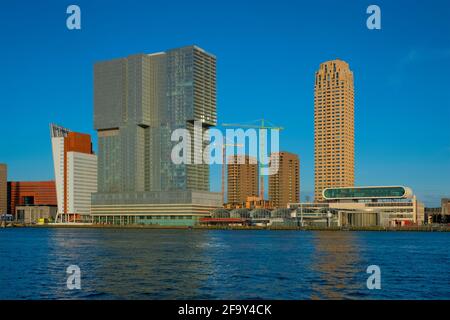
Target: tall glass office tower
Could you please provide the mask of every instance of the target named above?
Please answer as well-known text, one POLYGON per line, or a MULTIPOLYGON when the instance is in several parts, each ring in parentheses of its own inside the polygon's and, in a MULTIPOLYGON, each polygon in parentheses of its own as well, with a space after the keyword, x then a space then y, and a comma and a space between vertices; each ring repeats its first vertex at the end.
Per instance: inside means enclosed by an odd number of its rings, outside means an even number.
POLYGON ((94 221, 105 223, 179 224, 188 225, 195 224, 198 217, 207 214, 210 209, 220 205, 220 195, 209 191, 209 166, 205 164, 174 164, 171 159, 171 153, 175 142, 171 142, 171 134, 175 129, 186 128, 193 134, 195 121, 200 121, 203 132, 217 123, 216 106, 216 57, 195 46, 189 46, 159 53, 149 54, 140 54, 95 64, 94 71, 94 126, 98 133, 98 193, 92 197, 94 221))

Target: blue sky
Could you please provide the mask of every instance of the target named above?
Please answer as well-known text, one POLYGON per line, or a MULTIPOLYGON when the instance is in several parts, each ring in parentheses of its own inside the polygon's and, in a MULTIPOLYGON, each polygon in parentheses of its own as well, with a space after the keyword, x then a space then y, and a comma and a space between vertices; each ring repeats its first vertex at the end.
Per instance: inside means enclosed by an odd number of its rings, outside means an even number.
MULTIPOLYGON (((76 131, 93 133, 93 93, 92 78, 94 62, 141 52, 150 53, 195 43, 218 57, 218 122, 249 122, 263 117, 285 128, 281 135, 281 149, 300 154, 302 198, 312 193, 314 180, 313 167, 313 94, 314 72, 322 61, 339 58, 349 63, 355 77, 356 185, 408 185, 428 205, 437 205, 439 197, 450 196, 450 4, 447 0, 425 1, 245 1, 241 0, 215 1, 56 1, 11 1, 3 3, 0 10, 0 31, 2 68, 0 82, 1 94, 0 161, 9 164, 9 180, 44 180, 53 178, 51 151, 48 124, 54 122, 76 131), (71 4, 80 5, 82 14, 82 31, 69 31, 66 27, 66 7, 71 4), (371 4, 380 5, 382 15, 382 30, 366 29, 366 8, 371 4)), ((219 167, 212 169, 212 190, 220 191, 219 167)))

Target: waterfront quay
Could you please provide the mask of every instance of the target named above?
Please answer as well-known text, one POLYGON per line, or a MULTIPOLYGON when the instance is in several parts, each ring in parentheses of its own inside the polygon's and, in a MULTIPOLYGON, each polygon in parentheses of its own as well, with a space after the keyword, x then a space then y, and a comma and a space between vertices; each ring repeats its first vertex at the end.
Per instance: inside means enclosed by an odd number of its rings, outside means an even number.
POLYGON ((367 227, 333 227, 311 226, 306 226, 302 227, 298 226, 253 226, 249 225, 245 226, 215 226, 199 225, 191 227, 192 226, 172 226, 150 225, 112 225, 104 224, 74 223, 70 224, 66 223, 52 223, 39 225, 39 224, 28 224, 8 223, 5 228, 80 228, 103 229, 157 229, 180 230, 188 230, 192 229, 199 230, 253 230, 292 231, 367 231, 390 232, 450 232, 450 225, 430 225, 414 226, 392 227, 383 227, 379 226, 367 227))

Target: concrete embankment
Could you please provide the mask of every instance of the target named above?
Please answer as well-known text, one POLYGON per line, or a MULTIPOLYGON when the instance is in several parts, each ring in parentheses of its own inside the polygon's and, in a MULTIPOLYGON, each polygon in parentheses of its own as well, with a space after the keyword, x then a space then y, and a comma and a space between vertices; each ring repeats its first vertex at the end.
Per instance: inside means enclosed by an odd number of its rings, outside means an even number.
POLYGON ((149 225, 110 225, 88 224, 78 224, 74 223, 68 224, 63 224, 58 224, 31 225, 15 224, 11 224, 6 227, 22 227, 45 228, 89 228, 112 229, 161 229, 184 230, 264 230, 281 231, 285 230, 294 231, 368 231, 391 232, 450 232, 450 226, 445 225, 439 226, 413 226, 392 228, 380 227, 311 227, 279 226, 270 226, 266 227, 260 226, 203 226, 185 227, 149 225))

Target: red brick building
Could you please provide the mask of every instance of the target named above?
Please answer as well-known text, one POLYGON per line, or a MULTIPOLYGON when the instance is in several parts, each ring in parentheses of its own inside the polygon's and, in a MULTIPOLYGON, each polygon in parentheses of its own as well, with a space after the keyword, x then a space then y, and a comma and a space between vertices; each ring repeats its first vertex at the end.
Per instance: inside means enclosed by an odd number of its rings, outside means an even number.
POLYGON ((16 206, 31 205, 45 205, 56 206, 57 204, 55 181, 19 181, 17 182, 8 182, 8 213, 15 215, 15 210, 16 206))

